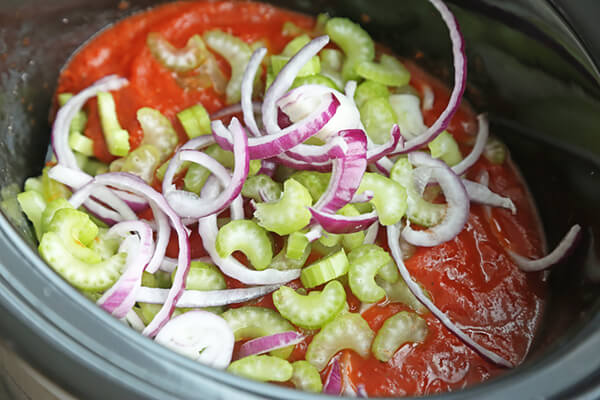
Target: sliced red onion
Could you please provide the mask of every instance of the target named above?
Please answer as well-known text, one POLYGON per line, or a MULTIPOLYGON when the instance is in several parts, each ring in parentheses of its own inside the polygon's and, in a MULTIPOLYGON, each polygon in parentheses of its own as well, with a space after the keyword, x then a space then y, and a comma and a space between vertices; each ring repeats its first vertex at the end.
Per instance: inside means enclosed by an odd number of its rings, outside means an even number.
POLYGON ((478 115, 479 128, 475 144, 469 155, 460 162, 452 167, 452 170, 458 175, 462 175, 479 159, 485 148, 489 134, 489 124, 487 118, 484 114, 478 115))
POLYGON ((155 250, 151 260, 145 269, 150 273, 154 273, 158 270, 165 255, 169 240, 170 239, 171 229, 168 218, 162 210, 154 204, 151 204, 151 208, 153 213, 157 233, 156 235, 157 239, 155 245, 155 250))
POLYGON ((394 164, 388 157, 382 157, 382 158, 376 161, 375 164, 376 169, 383 175, 388 177, 390 173, 392 168, 393 168, 394 164))
POLYGON ((322 235, 323 230, 322 226, 318 225, 314 225, 305 235, 305 236, 310 243, 314 242, 314 241, 319 239, 322 235))
POLYGON ((333 359, 331 368, 323 386, 322 392, 326 394, 335 395, 340 395, 342 391, 342 382, 341 369, 340 364, 337 357, 333 359))
MULTIPOLYGON (((281 285, 277 284, 276 285, 256 286, 256 287, 232 289, 207 291, 193 290, 185 290, 179 299, 176 304, 177 308, 199 308, 220 306, 244 302, 264 296, 278 289, 281 285)), ((145 303, 156 304, 164 304, 168 296, 169 289, 141 287, 137 290, 135 297, 136 301, 145 303)))
POLYGON ((222 211, 232 203, 240 193, 249 171, 248 139, 244 130, 235 118, 231 126, 234 137, 234 157, 235 163, 232 177, 223 166, 211 157, 204 153, 193 150, 181 150, 178 154, 178 158, 183 161, 190 161, 203 166, 208 169, 220 179, 225 188, 218 196, 210 201, 201 198, 194 193, 175 189, 171 186, 168 191, 163 193, 169 203, 177 212, 181 216, 199 218, 222 211))
POLYGON ((333 148, 331 152, 331 157, 334 158, 331 178, 327 190, 321 197, 314 206, 314 208, 323 212, 332 214, 347 204, 351 201, 359 186, 367 166, 366 157, 366 150, 367 142, 365 132, 357 129, 340 132, 340 136, 345 142, 348 148, 333 148))
POLYGON ((425 112, 432 109, 434 105, 435 97, 434 93, 432 89, 429 85, 423 85, 422 88, 423 94, 422 92, 423 97, 422 102, 422 108, 425 112))
POLYGON ((175 189, 173 181, 181 163, 179 156, 181 151, 186 150, 198 150, 208 146, 214 143, 214 138, 211 136, 200 136, 190 140, 181 146, 181 147, 170 160, 164 175, 162 185, 162 192, 165 194, 175 189))
POLYGON ((351 203, 363 203, 368 202, 372 200, 374 196, 374 193, 370 190, 366 190, 361 193, 357 194, 355 194, 351 201, 351 203))
MULTIPOLYGON (((262 159, 274 157, 284 152, 305 141, 317 133, 336 113, 340 105, 340 101, 333 95, 329 95, 310 115, 298 122, 282 130, 280 128, 278 133, 249 139, 248 142, 248 149, 251 159, 262 159)), ((231 150, 233 146, 231 136, 231 132, 225 127, 221 121, 217 120, 212 122, 213 135, 217 143, 226 150, 231 150)), ((232 122, 237 120, 235 117, 232 122)))
POLYGON ((267 52, 267 48, 258 48, 252 55, 246 67, 241 84, 241 105, 245 125, 253 136, 257 137, 262 135, 256 123, 252 102, 252 98, 254 82, 255 77, 258 70, 264 57, 267 52))
MULTIPOLYGON (((368 164, 372 163, 377 162, 387 155, 392 153, 398 146, 404 146, 404 138, 401 133, 399 126, 396 124, 394 124, 391 130, 391 136, 389 141, 383 144, 379 145, 371 145, 367 153, 368 164)), ((385 160, 383 165, 385 165, 385 160)), ((386 172, 389 174, 389 171, 386 172)))
POLYGON ((193 310, 182 314, 172 319, 163 327, 155 338, 156 342, 176 352, 203 364, 219 369, 225 369, 231 361, 235 341, 233 331, 222 317, 210 312, 198 310, 193 310))
POLYGON ((349 99, 355 104, 354 100, 355 94, 357 87, 357 82, 353 80, 346 82, 346 84, 344 90, 345 96, 349 99))
POLYGON ((286 93, 292 84, 298 73, 320 50, 326 46, 329 41, 329 36, 321 36, 314 39, 291 58, 281 70, 265 94, 264 100, 262 106, 262 116, 264 128, 267 133, 272 134, 281 131, 278 123, 276 102, 286 93))
POLYGON ((120 319, 125 317, 135 304, 136 300, 135 295, 137 289, 141 286, 142 276, 146 266, 151 258, 154 251, 154 242, 152 229, 145 223, 141 221, 127 221, 114 225, 108 232, 109 236, 117 236, 126 237, 121 246, 120 251, 127 251, 127 259, 124 272, 113 286, 109 289, 98 299, 97 304, 105 310, 120 319), (139 237, 131 236, 131 232, 136 232, 139 237))
POLYGON ((369 213, 351 217, 335 214, 326 213, 316 209, 313 207, 309 207, 309 211, 310 211, 314 220, 328 233, 341 234, 353 233, 365 230, 375 222, 378 217, 375 211, 369 213))
POLYGON ((300 144, 289 150, 284 154, 295 160, 312 164, 331 164, 331 152, 334 148, 339 146, 346 147, 344 140, 339 137, 332 137, 323 145, 312 145, 300 144))
POLYGON ((101 79, 72 97, 59 110, 54 121, 52 129, 52 145, 54 153, 58 162, 68 167, 76 170, 80 170, 72 150, 71 149, 68 142, 70 125, 74 117, 81 109, 88 100, 97 95, 98 92, 115 91, 128 84, 127 80, 116 75, 111 75, 101 79))
MULTIPOLYGON (((160 264, 160 270, 165 272, 172 273, 177 267, 177 259, 172 258, 164 256, 160 264)), ((191 262, 201 262, 205 263, 212 264, 212 261, 210 257, 201 257, 196 259, 192 259, 191 262)))
POLYGON ((358 386, 357 384, 357 394, 359 398, 369 398, 368 394, 364 385, 363 384, 359 384, 358 386))
POLYGON ((366 244, 374 244, 377 238, 377 235, 379 231, 379 222, 374 222, 367 230, 363 243, 366 244))
POLYGON ((190 260, 190 250, 188 236, 185 228, 175 211, 171 208, 162 195, 155 190, 138 177, 131 174, 120 172, 108 173, 96 176, 93 180, 74 194, 70 200, 75 207, 80 206, 83 201, 89 196, 94 188, 100 185, 105 186, 109 186, 135 193, 144 197, 148 200, 150 204, 154 203, 160 210, 166 214, 169 219, 171 225, 176 231, 178 238, 179 253, 178 258, 178 268, 173 278, 173 282, 166 301, 161 309, 143 332, 144 335, 151 337, 155 336, 161 328, 169 319, 172 314, 178 299, 184 290, 186 277, 189 270, 190 260))
POLYGON ((514 204, 510 198, 501 196, 491 191, 486 185, 463 179, 462 182, 471 201, 485 205, 509 209, 514 214, 516 214, 517 210, 514 204))
POLYGON ((452 49, 454 61, 454 86, 448 104, 431 127, 416 137, 407 141, 403 146, 395 151, 396 154, 405 154, 418 149, 437 137, 443 131, 447 128, 453 116, 459 107, 466 84, 467 69, 466 56, 464 49, 464 41, 458 24, 455 17, 444 3, 440 0, 429 0, 432 5, 438 10, 442 18, 447 25, 452 43, 452 49))
MULTIPOLYGON (((225 117, 235 115, 243 112, 242 108, 241 103, 237 103, 226 107, 219 110, 214 113, 210 114, 210 120, 222 119, 225 117)), ((255 113, 260 113, 261 111, 262 103, 256 101, 252 103, 252 108, 255 113)))
POLYGON ((331 171, 332 167, 331 161, 326 162, 322 163, 312 163, 303 161, 299 161, 294 159, 290 157, 285 154, 281 154, 274 158, 278 163, 293 169, 300 170, 311 170, 321 172, 327 172, 331 171))
POLYGON ((400 228, 396 225, 391 225, 387 227, 388 244, 395 262, 398 267, 400 274, 415 297, 445 326, 467 345, 487 359, 501 366, 511 368, 515 366, 512 363, 495 353, 478 344, 464 332, 442 311, 428 298, 418 283, 413 280, 403 261, 402 252, 399 245, 400 235, 400 228))
POLYGON ((507 252, 520 269, 527 272, 534 272, 544 270, 560 262, 568 256, 580 236, 581 229, 580 225, 576 224, 569 231, 552 252, 541 258, 533 260, 522 256, 508 249, 507 252))
POLYGON ((443 219, 439 224, 425 230, 416 231, 407 225, 404 229, 402 233, 403 238, 409 243, 418 246, 436 246, 447 241, 451 240, 461 232, 469 216, 469 199, 464 186, 460 178, 442 161, 433 158, 428 154, 421 152, 414 152, 408 155, 410 163, 420 168, 420 166, 430 168, 432 179, 439 183, 443 191, 447 204, 446 214, 443 219))
POLYGON ((275 162, 268 160, 263 160, 261 165, 261 169, 259 170, 258 174, 262 174, 271 177, 274 175, 277 165, 275 162))
POLYGON ((240 347, 239 358, 242 358, 253 355, 262 354, 285 347, 295 345, 301 342, 305 339, 305 336, 295 331, 289 331, 274 334, 269 336, 260 337, 246 342, 240 347))

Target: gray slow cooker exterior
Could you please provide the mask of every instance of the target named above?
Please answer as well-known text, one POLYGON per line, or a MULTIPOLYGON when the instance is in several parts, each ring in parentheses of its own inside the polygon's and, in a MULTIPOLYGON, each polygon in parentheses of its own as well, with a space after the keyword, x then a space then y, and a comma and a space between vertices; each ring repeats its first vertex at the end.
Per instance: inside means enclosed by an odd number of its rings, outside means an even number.
MULTIPOLYGON (((572 398, 600 398, 600 265, 599 254, 600 214, 600 75, 594 62, 599 61, 600 37, 591 23, 600 13, 600 4, 593 0, 573 2, 553 0, 478 1, 458 0, 451 2, 466 38, 469 61, 469 87, 466 95, 478 110, 489 110, 493 131, 509 144, 514 159, 520 165, 540 208, 550 245, 554 245, 573 222, 584 225, 585 237, 570 258, 551 273, 549 302, 543 326, 525 364, 492 381, 457 392, 432 396, 439 399, 572 398)), ((57 0, 52 2, 28 0, 3 0, 0 5, 0 205, 3 212, 0 221, 0 335, 26 360, 67 391, 82 399, 171 399, 264 398, 297 399, 321 398, 289 389, 248 381, 196 364, 157 345, 110 317, 58 277, 37 255, 28 223, 18 212, 14 196, 28 176, 40 174, 49 141, 48 112, 59 69, 78 45, 104 26, 157 2, 141 1, 120 2, 114 1, 57 0)), ((286 0, 272 3, 312 14, 323 11, 360 20, 369 17, 365 25, 375 38, 407 56, 422 50, 430 61, 424 66, 443 77, 451 77, 450 50, 446 34, 438 16, 424 0, 370 0, 286 0)))

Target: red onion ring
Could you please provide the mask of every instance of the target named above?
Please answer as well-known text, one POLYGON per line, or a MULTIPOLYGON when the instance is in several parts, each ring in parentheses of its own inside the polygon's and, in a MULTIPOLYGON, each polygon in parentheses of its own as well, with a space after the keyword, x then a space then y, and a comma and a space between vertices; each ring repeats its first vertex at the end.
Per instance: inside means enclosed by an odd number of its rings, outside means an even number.
POLYGON ((181 163, 179 156, 181 151, 186 150, 198 150, 214 143, 214 138, 211 136, 200 136, 190 140, 182 145, 170 160, 164 175, 162 185, 162 192, 165 194, 175 189, 173 181, 181 163))
POLYGON ((377 214, 375 211, 357 216, 349 217, 335 214, 326 213, 309 206, 309 211, 310 211, 314 220, 328 233, 341 234, 353 233, 365 230, 375 222, 378 218, 377 214))
MULTIPOLYGON (((172 273, 177 267, 177 259, 172 258, 168 257, 165 256, 161 261, 160 266, 160 270, 165 272, 172 273)), ((211 258, 209 257, 201 257, 196 259, 192 259, 191 262, 201 262, 211 264, 212 262, 211 258)))
POLYGON ((367 229, 363 243, 366 244, 374 244, 376 240, 378 232, 379 232, 379 226, 380 226, 379 222, 375 222, 367 229))
POLYGON ((477 203, 489 206, 500 207, 508 209, 514 214, 516 214, 517 210, 514 204, 510 198, 501 196, 493 192, 485 185, 475 182, 463 179, 462 182, 470 200, 477 203))
POLYGON ((283 332, 250 340, 246 342, 240 347, 239 354, 239 358, 243 358, 251 355, 262 354, 285 347, 295 345, 301 342, 305 339, 305 336, 295 331, 290 331, 286 332, 283 332))
POLYGON ((484 113, 477 116, 479 124, 478 132, 475 144, 469 155, 460 162, 452 167, 452 169, 457 175, 461 175, 465 173, 480 157, 484 150, 489 134, 489 124, 487 118, 484 113))
POLYGON ((168 244, 170 238, 171 230, 167 216, 163 213, 161 209, 154 204, 150 204, 152 210, 157 232, 157 239, 155 245, 155 250, 151 259, 146 268, 149 273, 154 273, 158 270, 165 255, 168 244))
POLYGON ((333 359, 331 368, 323 386, 322 392, 326 394, 335 395, 340 395, 342 391, 342 382, 341 369, 340 364, 337 357, 333 359))
POLYGON ((246 67, 241 84, 241 106, 243 114, 244 123, 252 135, 252 136, 256 137, 263 136, 257 125, 254 114, 252 99, 254 79, 263 59, 267 52, 267 48, 258 48, 252 55, 246 67))

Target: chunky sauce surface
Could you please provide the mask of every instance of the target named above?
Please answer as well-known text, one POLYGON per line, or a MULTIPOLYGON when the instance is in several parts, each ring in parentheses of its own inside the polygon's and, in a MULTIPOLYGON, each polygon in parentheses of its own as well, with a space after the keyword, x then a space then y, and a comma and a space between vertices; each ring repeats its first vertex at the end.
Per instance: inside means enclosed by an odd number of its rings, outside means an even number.
MULTIPOLYGON (((468 223, 458 238, 435 248, 418 248, 406 264, 411 273, 432 296, 434 302, 478 342, 514 363, 522 361, 530 346, 543 309, 544 287, 541 274, 526 274, 518 270, 504 250, 509 247, 525 256, 540 257, 543 244, 534 209, 519 175, 511 164, 493 165, 482 158, 469 173, 469 178, 476 179, 483 170, 489 171, 491 190, 513 200, 519 212, 515 215, 506 210, 487 210, 482 206, 473 205, 468 223)), ((156 62, 146 47, 146 38, 149 32, 159 32, 176 47, 183 47, 190 36, 216 28, 232 33, 248 42, 262 40, 273 54, 279 52, 291 38, 281 35, 283 22, 290 21, 309 30, 314 24, 314 18, 256 3, 226 2, 203 2, 199 3, 172 3, 127 19, 101 33, 76 54, 61 75, 57 92, 78 92, 105 75, 116 74, 129 78, 130 86, 114 94, 121 126, 129 131, 132 149, 139 145, 143 133, 134 113, 141 107, 151 107, 159 110, 170 119, 183 141, 186 136, 174 114, 200 101, 210 113, 225 107, 224 98, 210 89, 183 89, 175 81, 171 73, 156 62)), ((488 379, 503 371, 466 346, 429 313, 424 316, 430 329, 425 344, 405 344, 387 364, 372 357, 365 360, 352 351, 343 351, 341 359, 346 373, 355 388, 362 384, 370 395, 426 394, 459 388, 488 379)), ((419 91, 425 85, 431 86, 435 95, 434 108, 424 111, 425 124, 431 124, 447 103, 449 92, 442 84, 408 62, 412 75, 411 85, 419 91)), ((453 120, 449 129, 468 153, 477 125, 473 112, 464 105, 453 120)), ((91 101, 87 106, 89 118, 85 133, 94 140, 96 157, 109 163, 113 158, 106 149, 95 103, 91 101)), ((375 332, 390 315, 408 308, 400 303, 388 304, 383 302, 364 311, 363 315, 375 332)), ((194 228, 191 240, 193 258, 205 255, 201 242, 194 228)), ((292 359, 302 358, 309 340, 296 346, 292 359)), ((358 311, 360 303, 348 290, 348 301, 352 311, 358 311)), ((385 232, 382 228, 378 243, 387 250, 385 232)), ((269 307, 274 307, 268 296, 257 303, 269 307)), ((174 256, 178 249, 172 242, 167 255, 174 256)), ((230 73, 227 63, 218 59, 225 74, 230 73)), ((239 286, 238 282, 228 279, 230 286, 239 286)))

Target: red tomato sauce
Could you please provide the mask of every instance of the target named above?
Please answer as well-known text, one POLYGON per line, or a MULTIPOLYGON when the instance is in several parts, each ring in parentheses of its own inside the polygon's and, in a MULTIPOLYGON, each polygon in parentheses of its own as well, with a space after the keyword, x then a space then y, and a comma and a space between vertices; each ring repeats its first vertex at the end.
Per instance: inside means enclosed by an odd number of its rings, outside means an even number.
MULTIPOLYGON (((544 294, 542 273, 522 273, 506 254, 507 247, 527 257, 540 257, 544 251, 543 235, 525 185, 513 164, 493 165, 482 158, 469 172, 469 178, 476 179, 484 169, 490 176, 490 188, 497 193, 511 198, 517 207, 516 216, 503 209, 489 210, 473 204, 468 222, 460 235, 453 240, 434 248, 419 248, 405 263, 411 274, 431 294, 433 301, 479 343, 514 363, 522 362, 527 353, 542 315, 544 294)), ((157 109, 170 119, 183 141, 185 137, 181 126, 175 117, 176 113, 199 102, 211 113, 225 107, 224 97, 210 89, 184 89, 177 84, 172 74, 153 58, 146 46, 146 38, 149 32, 159 32, 176 47, 183 47, 190 36, 212 29, 220 29, 233 34, 248 42, 263 40, 271 53, 279 53, 291 38, 281 35, 283 23, 289 21, 305 29, 313 29, 314 18, 256 3, 223 1, 210 2, 172 3, 125 19, 99 34, 74 56, 60 77, 57 93, 78 92, 106 75, 117 74, 128 78, 130 85, 114 94, 120 124, 129 131, 132 150, 141 142, 143 133, 136 117, 136 111, 143 106, 157 109)), ((389 362, 383 363, 372 357, 364 359, 352 351, 343 351, 341 357, 346 383, 355 388, 363 386, 371 396, 425 394, 453 390, 486 380, 500 373, 504 370, 487 361, 465 345, 429 313, 425 315, 429 331, 425 343, 403 345, 389 362)), ((407 66, 412 74, 411 85, 421 92, 426 84, 434 91, 434 107, 424 112, 425 124, 432 124, 448 102, 450 92, 444 85, 409 62, 407 66)), ((473 111, 464 103, 453 119, 448 129, 468 152, 478 126, 473 111)), ((113 160, 104 143, 95 100, 87 103, 88 121, 85 134, 95 141, 94 154, 105 163, 113 160)), ((361 313, 375 333, 389 316, 408 308, 404 304, 381 302, 361 313)), ((192 258, 206 255, 196 229, 191 231, 192 258)), ((303 359, 310 337, 295 348, 290 360, 303 359)), ((348 289, 348 301, 351 311, 358 312, 361 302, 348 289)), ((273 308, 271 295, 251 303, 273 308)), ((173 257, 178 253, 177 242, 171 241, 166 254, 173 257)), ((378 244, 387 249, 385 230, 381 228, 378 244)), ((226 75, 230 74, 230 67, 220 58, 220 65, 226 75)), ((229 287, 242 287, 240 282, 227 277, 229 287)), ((289 286, 300 287, 299 280, 289 286)), ((319 257, 313 253, 310 261, 319 257)))

